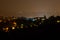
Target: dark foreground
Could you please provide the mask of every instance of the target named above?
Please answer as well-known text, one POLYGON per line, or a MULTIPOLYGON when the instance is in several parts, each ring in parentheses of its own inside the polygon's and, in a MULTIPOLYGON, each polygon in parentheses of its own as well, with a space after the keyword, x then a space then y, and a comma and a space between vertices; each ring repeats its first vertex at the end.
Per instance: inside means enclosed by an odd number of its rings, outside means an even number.
POLYGON ((22 29, 18 29, 12 30, 8 32, 0 31, 0 36, 2 40, 4 39, 9 40, 14 40, 26 38, 36 38, 40 37, 38 38, 42 37, 46 37, 48 35, 52 35, 50 34, 57 35, 54 33, 59 33, 60 31, 60 25, 56 24, 58 25, 53 24, 55 25, 50 25, 52 24, 49 25, 45 26, 47 25, 43 25, 37 28, 32 28, 22 29))

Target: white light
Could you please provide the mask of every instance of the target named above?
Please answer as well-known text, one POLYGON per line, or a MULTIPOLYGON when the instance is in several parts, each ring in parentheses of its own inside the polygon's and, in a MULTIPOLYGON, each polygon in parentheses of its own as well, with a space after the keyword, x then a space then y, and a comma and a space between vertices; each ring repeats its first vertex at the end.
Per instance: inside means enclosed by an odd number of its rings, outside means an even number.
POLYGON ((60 20, 57 20, 57 23, 60 23, 60 20))
POLYGON ((12 27, 13 31, 15 28, 16 27, 12 27))
POLYGON ((44 18, 41 20, 46 20, 44 18))

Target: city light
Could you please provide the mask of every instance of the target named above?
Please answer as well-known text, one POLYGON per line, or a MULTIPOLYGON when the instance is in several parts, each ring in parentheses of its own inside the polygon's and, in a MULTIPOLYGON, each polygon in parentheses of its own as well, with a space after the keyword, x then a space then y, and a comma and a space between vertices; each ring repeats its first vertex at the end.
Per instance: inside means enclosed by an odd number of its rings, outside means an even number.
POLYGON ((22 18, 20 18, 18 19, 18 18, 17 19, 11 20, 12 18, 7 18, 7 19, 5 18, 5 19, 2 18, 2 19, 0 19, 0 26, 1 27, 0 30, 4 31, 4 32, 9 32, 12 31, 12 30, 17 29, 18 31, 19 29, 21 30, 21 29, 23 30, 23 29, 25 30, 25 29, 29 29, 30 28, 30 29, 33 28, 34 29, 34 28, 40 28, 40 27, 43 28, 43 26, 47 26, 51 24, 56 24, 57 25, 58 24, 58 25, 60 25, 59 23, 60 23, 60 20, 59 20, 60 18, 59 17, 58 18, 55 17, 55 18, 53 18, 51 17, 51 18, 49 18, 46 20, 46 18, 42 17, 41 18, 39 17, 40 19, 37 19, 37 18, 28 18, 28 20, 22 19, 22 18), (52 21, 52 20, 54 20, 52 21), (52 22, 50 23, 50 22, 52 22), (57 22, 55 23, 55 22, 57 22), (37 20, 36 20, 37 19, 37 20), (57 24, 56 23, 57 23, 57 24))
POLYGON ((9 30, 9 28, 7 27, 2 29, 4 30, 2 31, 8 32, 9 30))
POLYGON ((40 20, 44 21, 46 19, 43 18, 40 20))
POLYGON ((15 23, 14 21, 13 24, 16 28, 17 24, 16 21, 15 23))
POLYGON ((60 23, 60 20, 57 20, 57 23, 60 23))
POLYGON ((12 30, 16 29, 14 28, 16 27, 12 27, 12 30))
POLYGON ((16 25, 16 22, 13 22, 14 25, 16 25))
POLYGON ((20 28, 24 28, 22 27, 25 25, 21 24, 20 28))
POLYGON ((1 23, 3 21, 1 20, 0 20, 1 23))

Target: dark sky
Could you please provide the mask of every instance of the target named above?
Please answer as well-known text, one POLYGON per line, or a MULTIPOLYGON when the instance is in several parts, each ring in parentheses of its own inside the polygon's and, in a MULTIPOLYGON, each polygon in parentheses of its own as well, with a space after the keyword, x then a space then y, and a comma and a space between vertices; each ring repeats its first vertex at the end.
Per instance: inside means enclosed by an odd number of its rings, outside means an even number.
POLYGON ((52 15, 53 15, 57 16, 56 15, 60 16, 60 0, 0 0, 0 15, 3 16, 22 16, 29 17, 42 16, 46 15, 48 17, 52 15))

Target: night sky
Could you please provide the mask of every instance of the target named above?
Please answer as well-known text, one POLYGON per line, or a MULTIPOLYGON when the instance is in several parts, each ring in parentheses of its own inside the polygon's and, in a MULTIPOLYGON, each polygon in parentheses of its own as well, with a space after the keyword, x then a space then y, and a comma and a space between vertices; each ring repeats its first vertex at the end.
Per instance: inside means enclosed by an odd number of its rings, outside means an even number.
POLYGON ((60 0, 0 0, 0 16, 17 16, 15 17, 21 16, 30 17, 34 17, 39 16, 37 17, 42 16, 46 15, 48 17, 52 15, 59 16, 60 16, 60 0))

